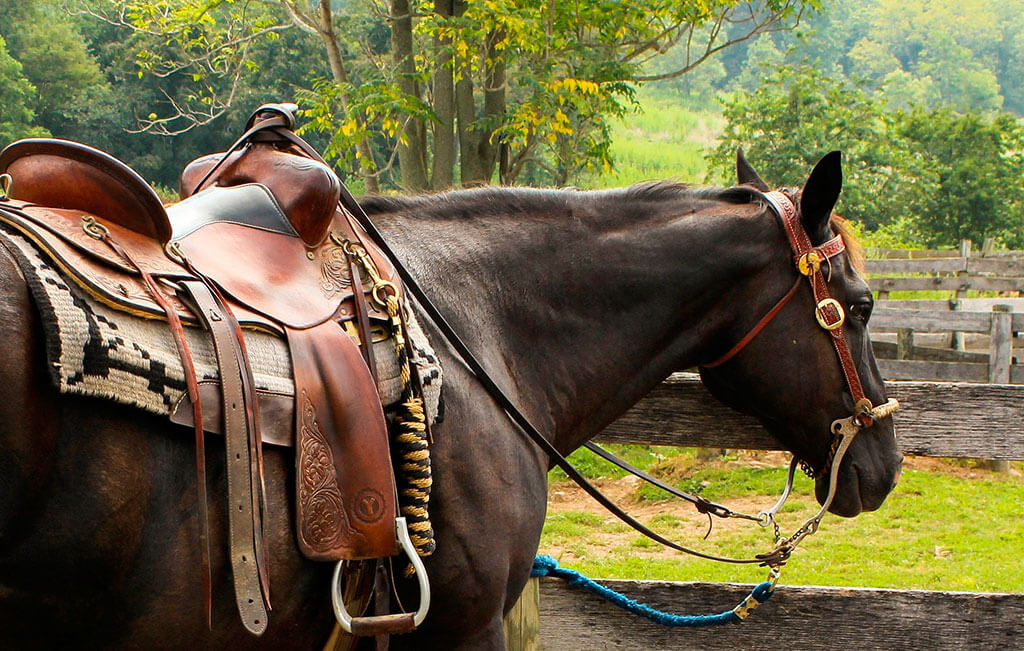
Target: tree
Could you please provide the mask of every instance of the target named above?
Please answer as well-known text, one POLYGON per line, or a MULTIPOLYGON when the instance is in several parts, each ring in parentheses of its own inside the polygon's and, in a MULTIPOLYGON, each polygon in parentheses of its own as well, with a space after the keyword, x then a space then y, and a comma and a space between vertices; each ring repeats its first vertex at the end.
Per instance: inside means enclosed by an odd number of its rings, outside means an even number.
POLYGON ((79 0, 94 15, 154 37, 151 47, 140 50, 138 60, 150 73, 189 82, 167 92, 170 111, 153 117, 144 127, 169 132, 209 122, 232 103, 235 85, 216 82, 213 78, 238 79, 253 60, 249 56, 255 43, 278 37, 289 25, 298 26, 320 42, 320 59, 329 63, 330 74, 301 95, 312 129, 330 135, 326 153, 358 163, 371 193, 390 175, 409 191, 492 182, 513 182, 527 175, 554 183, 565 182, 580 169, 608 164, 608 119, 631 109, 634 84, 683 76, 722 49, 768 31, 792 27, 807 9, 819 8, 819 0, 652 0, 607 0, 579 3, 527 0, 355 0, 339 5, 323 0, 310 3, 293 0, 171 0, 157 4, 133 0, 110 3, 79 0), (678 66, 645 75, 647 63, 674 47, 681 53, 678 66), (114 11, 99 11, 114 4, 114 11))
POLYGON ((35 115, 35 122, 56 136, 84 138, 91 115, 103 115, 115 102, 114 95, 103 76, 98 65, 88 52, 84 39, 57 3, 40 0, 26 0, 0 4, 0 34, 6 39, 11 55, 21 63, 23 76, 31 82, 37 91, 27 105, 35 115))
POLYGON ((838 212, 871 229, 905 214, 922 215, 935 184, 934 175, 914 152, 910 144, 895 132, 894 115, 886 111, 883 103, 834 71, 821 70, 817 65, 807 63, 765 72, 765 83, 752 92, 739 92, 726 102, 724 114, 727 124, 719 146, 708 159, 731 178, 731 165, 737 145, 745 148, 766 181, 777 183, 793 183, 799 181, 821 156, 837 148, 844 152, 844 176, 843 191, 838 212))
POLYGON ((992 237, 1013 248, 1024 248, 1024 190, 1021 185, 1021 175, 1024 170, 1024 132, 1018 119, 1006 113, 988 117, 976 114, 958 114, 948 109, 925 111, 920 109, 900 116, 896 132, 910 143, 937 177, 937 189, 930 194, 927 213, 916 221, 927 245, 944 245, 970 239, 976 242, 992 237))
POLYGON ((34 105, 36 89, 23 75, 21 64, 10 55, 4 39, 0 36, 0 147, 18 138, 48 135, 45 129, 34 125, 34 114, 30 107, 34 105))

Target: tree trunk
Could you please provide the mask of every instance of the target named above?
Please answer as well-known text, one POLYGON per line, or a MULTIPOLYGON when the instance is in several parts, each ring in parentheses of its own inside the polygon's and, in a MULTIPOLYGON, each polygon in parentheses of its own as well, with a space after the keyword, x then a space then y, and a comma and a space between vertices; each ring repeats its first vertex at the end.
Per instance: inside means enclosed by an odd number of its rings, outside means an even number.
MULTIPOLYGON (((490 33, 487 40, 486 75, 484 97, 483 120, 492 125, 498 124, 505 111, 506 93, 506 65, 503 54, 497 52, 497 45, 506 38, 503 30, 497 30, 490 33)), ((499 147, 499 142, 492 142, 495 127, 491 126, 480 130, 478 137, 478 149, 481 166, 488 181, 493 178, 499 147)))
MULTIPOLYGON (((391 0, 391 25, 393 56, 399 76, 399 84, 403 93, 416 98, 420 97, 419 85, 414 77, 416 71, 413 53, 412 17, 408 0, 391 0)), ((427 159, 425 129, 422 121, 409 118, 404 124, 398 146, 398 157, 403 188, 410 192, 419 192, 430 188, 427 176, 427 159)))
MULTIPOLYGON (((438 122, 433 125, 434 141, 432 176, 433 189, 438 190, 450 188, 454 182, 455 148, 455 136, 454 132, 455 112, 454 80, 452 65, 451 42, 447 39, 438 39, 434 44, 436 55, 437 66, 433 79, 433 108, 438 122)), ((435 10, 437 14, 450 18, 453 14, 453 0, 435 0, 435 10)))
MULTIPOLYGON (((333 28, 332 15, 330 0, 320 0, 319 6, 320 12, 320 22, 318 30, 326 49, 333 79, 336 83, 349 84, 349 79, 333 28)), ((368 139, 362 139, 356 148, 360 156, 365 162, 359 166, 359 174, 364 179, 366 187, 366 194, 379 194, 380 190, 376 172, 376 165, 368 139)), ((348 111, 348 103, 346 95, 342 92, 339 96, 342 110, 348 111)))
MULTIPOLYGON (((473 127, 477 117, 471 66, 464 62, 455 61, 459 71, 459 79, 455 85, 455 95, 460 159, 461 183, 464 187, 487 184, 488 178, 480 157, 479 146, 479 134, 473 127)), ((461 16, 466 10, 466 0, 454 0, 453 5, 455 16, 461 16)))

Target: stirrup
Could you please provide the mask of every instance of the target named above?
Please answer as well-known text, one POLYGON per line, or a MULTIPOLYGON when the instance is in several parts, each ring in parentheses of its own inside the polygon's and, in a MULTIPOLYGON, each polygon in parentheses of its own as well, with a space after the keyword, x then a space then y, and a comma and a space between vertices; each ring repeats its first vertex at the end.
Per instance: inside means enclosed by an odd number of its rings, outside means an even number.
POLYGON ((425 568, 412 543, 408 530, 405 517, 397 517, 395 521, 397 538, 403 550, 410 560, 415 570, 419 584, 420 596, 419 609, 414 613, 401 613, 352 618, 344 605, 341 581, 341 574, 344 561, 338 561, 335 567, 332 583, 332 602, 337 622, 344 631, 359 636, 369 636, 390 633, 403 633, 410 632, 420 625, 426 617, 430 604, 430 587, 425 568))

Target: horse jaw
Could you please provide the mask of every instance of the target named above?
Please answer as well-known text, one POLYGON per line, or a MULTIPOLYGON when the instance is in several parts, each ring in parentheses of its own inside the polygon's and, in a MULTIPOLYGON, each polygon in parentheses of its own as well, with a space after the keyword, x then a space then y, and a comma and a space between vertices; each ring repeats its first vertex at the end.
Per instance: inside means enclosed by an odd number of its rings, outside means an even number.
MULTIPOLYGON (((894 437, 892 421, 888 419, 861 432, 842 461, 837 478, 836 494, 828 509, 830 513, 843 517, 853 517, 863 512, 876 511, 899 482, 902 466, 902 455, 891 447, 883 444, 886 437, 894 437)), ((822 476, 815 479, 815 495, 820 505, 825 503, 829 490, 829 476, 822 476)))

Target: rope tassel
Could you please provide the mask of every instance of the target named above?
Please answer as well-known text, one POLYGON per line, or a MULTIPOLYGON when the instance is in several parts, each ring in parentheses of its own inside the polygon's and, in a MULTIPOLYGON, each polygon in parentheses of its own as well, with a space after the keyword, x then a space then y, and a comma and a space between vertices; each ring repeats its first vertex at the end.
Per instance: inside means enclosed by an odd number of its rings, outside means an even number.
MULTIPOLYGON (((398 468, 397 478, 400 511, 406 519, 412 542, 420 557, 430 556, 436 549, 433 529, 429 517, 428 509, 432 480, 425 411, 422 398, 415 395, 414 387, 398 298, 392 294, 388 294, 387 307, 401 375, 401 396, 394 422, 393 444, 398 468)), ((404 569, 407 577, 414 573, 411 563, 404 569)))

